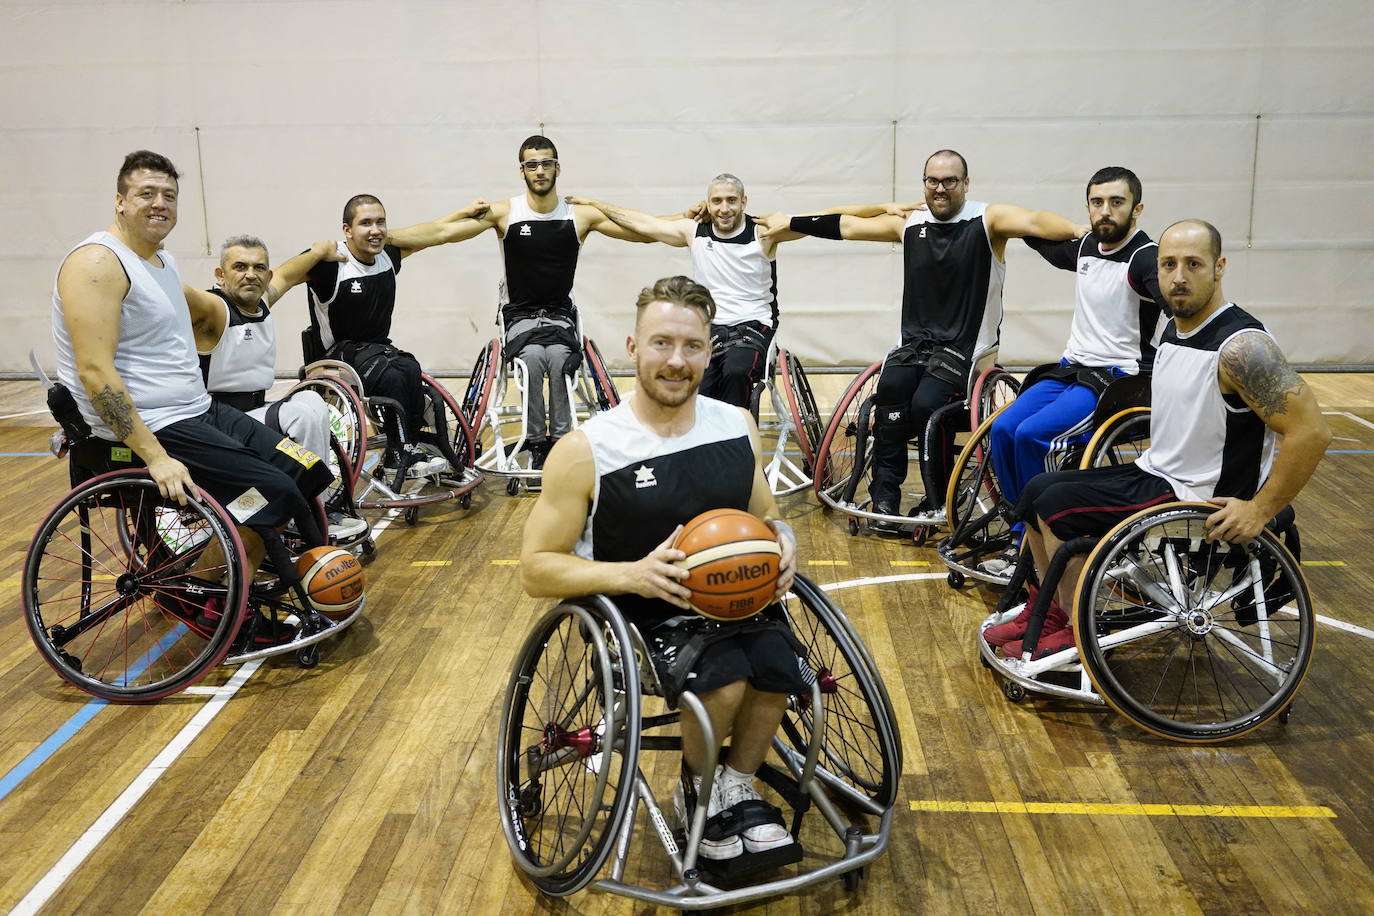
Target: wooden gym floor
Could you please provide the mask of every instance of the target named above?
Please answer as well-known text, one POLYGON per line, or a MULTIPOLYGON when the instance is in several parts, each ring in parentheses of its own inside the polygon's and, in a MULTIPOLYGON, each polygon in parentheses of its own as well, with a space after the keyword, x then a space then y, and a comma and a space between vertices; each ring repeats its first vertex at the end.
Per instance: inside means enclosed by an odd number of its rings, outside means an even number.
MULTIPOLYGON (((0 601, 0 909, 57 913, 630 913, 653 908, 585 892, 561 902, 542 898, 513 867, 498 826, 494 800, 494 746, 502 691, 519 641, 545 603, 521 595, 514 561, 531 496, 507 497, 497 481, 479 489, 472 509, 425 509, 415 529, 398 521, 380 533, 366 617, 331 645, 313 670, 276 658, 253 671, 230 698, 184 693, 150 706, 105 705, 63 684, 37 656, 24 627, 17 586, 28 539, 65 487, 66 467, 44 452, 51 427, 35 382, 0 382, 0 601)), ((1297 504, 1307 574, 1322 622, 1316 659, 1287 725, 1274 723, 1232 744, 1184 748, 1151 737, 1103 709, 1040 697, 1012 705, 978 663, 974 628, 997 598, 990 590, 950 590, 935 552, 898 541, 848 535, 842 518, 822 512, 809 492, 785 498, 781 509, 800 535, 803 572, 820 583, 851 583, 833 592, 877 657, 899 715, 906 757, 891 848, 852 895, 837 882, 742 909, 750 912, 1367 913, 1374 909, 1374 581, 1371 577, 1369 495, 1374 485, 1374 378, 1350 375, 1309 375, 1336 434, 1332 449, 1297 504)), ((667 877, 643 833, 635 874, 667 877)), ((843 377, 813 378, 823 410, 836 399, 843 377)), ((217 669, 203 683, 229 686, 234 669, 217 669)), ((649 764, 660 786, 673 766, 649 764)))

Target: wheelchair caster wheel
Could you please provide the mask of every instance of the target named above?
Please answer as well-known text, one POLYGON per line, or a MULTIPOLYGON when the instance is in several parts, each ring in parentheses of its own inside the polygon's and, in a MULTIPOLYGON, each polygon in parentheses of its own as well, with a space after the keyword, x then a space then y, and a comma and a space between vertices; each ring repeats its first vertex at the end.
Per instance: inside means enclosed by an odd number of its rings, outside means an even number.
POLYGON ((418 524, 419 511, 418 507, 412 506, 404 510, 404 519, 407 525, 414 526, 418 524))
POLYGON ((313 644, 297 651, 296 655, 298 666, 302 668, 313 668, 319 663, 319 649, 317 644, 313 644))
POLYGON ((914 528, 912 535, 912 540, 915 546, 920 547, 925 547, 933 531, 931 526, 919 525, 914 528))
POLYGON ((516 496, 520 491, 520 482, 518 478, 513 477, 508 479, 506 486, 506 492, 508 496, 516 496))
POLYGON ((965 583, 965 577, 960 571, 951 570, 947 576, 947 584, 954 589, 960 589, 965 583))
POLYGON ((376 554, 376 546, 372 538, 368 537, 361 542, 361 551, 364 556, 370 558, 376 554))
POLYGON ((1292 712, 1292 706, 1290 702, 1290 705, 1284 708, 1277 716, 1278 722, 1286 724, 1290 720, 1292 712))
POLYGON ((980 652, 978 658, 979 656, 979 661, 982 667, 986 669, 991 669, 992 665, 980 652))
POLYGON ((460 507, 465 510, 470 508, 472 504, 472 497, 470 492, 468 492, 459 497, 458 503, 460 507))
POLYGON ((851 892, 858 890, 863 878, 863 868, 860 867, 850 871, 843 873, 842 878, 844 889, 851 892))
POLYGON ((1002 691, 1007 699, 1014 703, 1020 703, 1025 697, 1027 691, 1019 684, 1009 680, 1003 682, 1002 687, 1002 691))
POLYGON ((851 516, 848 520, 848 528, 850 536, 857 536, 859 532, 859 522, 857 518, 851 516))

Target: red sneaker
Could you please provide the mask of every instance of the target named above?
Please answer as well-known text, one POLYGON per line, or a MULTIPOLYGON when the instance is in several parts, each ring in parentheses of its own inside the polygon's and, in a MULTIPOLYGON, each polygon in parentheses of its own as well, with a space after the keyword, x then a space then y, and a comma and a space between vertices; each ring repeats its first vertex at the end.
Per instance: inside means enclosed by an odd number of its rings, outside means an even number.
MULTIPOLYGON (((1059 609, 1054 606, 1048 616, 1038 644, 1031 654, 1031 661, 1039 660, 1053 654, 1076 646, 1072 627, 1068 626, 1066 618, 1055 629, 1051 630, 1051 620, 1059 609)), ((1004 657, 1021 659, 1024 647, 1020 639, 1003 645, 1002 649, 1004 657)), ((1062 618, 1063 611, 1058 611, 1062 618)))
POLYGON ((1025 634, 1028 624, 1031 609, 1035 602, 1038 591, 1035 586, 1028 586, 1028 597, 1018 616, 1011 621, 989 627, 983 631, 982 636, 987 643, 995 647, 1003 646, 1007 643, 1019 639, 1025 634))

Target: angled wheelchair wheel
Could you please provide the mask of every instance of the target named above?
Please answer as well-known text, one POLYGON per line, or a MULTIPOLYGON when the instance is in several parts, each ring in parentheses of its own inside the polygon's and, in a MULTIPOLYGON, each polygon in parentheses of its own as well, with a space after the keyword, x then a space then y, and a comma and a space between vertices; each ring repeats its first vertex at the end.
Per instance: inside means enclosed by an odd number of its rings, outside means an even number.
POLYGON ((593 340, 584 336, 583 341, 584 357, 586 373, 592 388, 596 408, 601 411, 606 411, 619 404, 620 398, 613 379, 606 367, 601 351, 593 340))
POLYGON ((461 403, 461 407, 470 428, 480 429, 486 416, 488 404, 494 388, 496 376, 501 364, 501 341, 493 337, 480 351, 475 362, 461 403))
MULTIPOLYGON (((310 390, 319 395, 325 403, 329 411, 331 433, 339 443, 347 459, 351 474, 350 486, 355 486, 362 471, 367 444, 367 431, 364 407, 358 395, 350 385, 336 377, 328 375, 317 375, 306 378, 293 387, 290 391, 310 390)), ((338 478, 338 467, 331 467, 338 478)))
POLYGON ((1205 520, 1217 508, 1204 503, 1171 503, 1144 510, 1116 526, 1092 551, 1079 582, 1076 602, 1076 637, 1083 663, 1100 695, 1111 707, 1147 731, 1181 742, 1215 742, 1241 736, 1285 712, 1306 675, 1314 650, 1315 618, 1300 567, 1272 531, 1266 530, 1248 546, 1205 541, 1205 520))
POLYGON ((516 863, 545 893, 563 897, 589 884, 604 863, 635 794, 634 783, 640 740, 640 691, 633 643, 621 615, 603 599, 590 599, 584 604, 563 603, 546 613, 523 643, 505 695, 498 739, 498 806, 504 835, 516 863))
POLYGON ((813 475, 816 464, 816 455, 824 435, 824 430, 813 392, 800 361, 788 350, 780 349, 777 363, 786 400, 802 455, 804 471, 813 475))
POLYGON ((979 425, 956 458, 945 495, 945 503, 950 534, 937 548, 946 564, 964 574, 987 579, 992 578, 976 570, 981 559, 1001 554, 1012 546, 1011 510, 997 482, 990 454, 991 427, 998 414, 1005 410, 1005 405, 979 425))
POLYGON ((813 488, 823 504, 839 508, 841 504, 852 503, 860 483, 866 480, 872 456, 873 397, 882 363, 878 362, 868 367, 851 382, 838 401, 828 422, 817 453, 813 475, 813 488))
MULTIPOLYGON (((826 715, 818 764, 821 779, 854 806, 879 814, 895 803, 901 769, 900 739, 891 702, 882 678, 862 642, 843 613, 815 584, 799 575, 783 607, 791 629, 806 650, 806 661, 815 674, 815 685, 821 692, 826 715)), ((805 758, 813 728, 810 702, 804 698, 787 711, 782 724, 783 750, 798 760, 805 758)))
POLYGON ((1117 412, 1096 429, 1084 451, 1080 468, 1116 466, 1134 462, 1148 447, 1150 439, 1150 407, 1133 407, 1117 412))
POLYGON ((183 507, 163 497, 147 473, 122 471, 98 476, 68 493, 47 515, 34 537, 25 560, 22 588, 26 623, 41 656, 66 681, 95 696, 116 701, 150 701, 185 689, 223 659, 246 612, 246 558, 231 519, 207 494, 183 507), (202 613, 212 597, 223 610, 216 616, 202 613))
POLYGON ((1014 401, 1020 390, 1021 384, 1013 375, 999 366, 992 366, 979 374, 974 381, 969 397, 970 427, 976 429, 983 421, 1014 401))

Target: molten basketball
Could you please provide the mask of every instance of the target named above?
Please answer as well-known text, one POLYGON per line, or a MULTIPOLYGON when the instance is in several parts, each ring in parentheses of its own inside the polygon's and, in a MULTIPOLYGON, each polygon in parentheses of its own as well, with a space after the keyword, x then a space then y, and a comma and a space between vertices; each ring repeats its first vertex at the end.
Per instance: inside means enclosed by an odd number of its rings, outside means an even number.
POLYGON ((777 586, 780 570, 780 547, 775 534, 763 521, 747 512, 733 509, 719 509, 705 512, 688 521, 673 546, 688 555, 676 564, 690 572, 683 584, 692 591, 691 604, 701 615, 718 620, 737 620, 749 617, 766 607, 777 586))
POLYGON ((332 620, 343 620, 356 609, 363 599, 365 584, 365 574, 362 566, 354 556, 342 548, 324 546, 309 549, 297 560, 297 569, 311 605, 323 615, 332 620))

